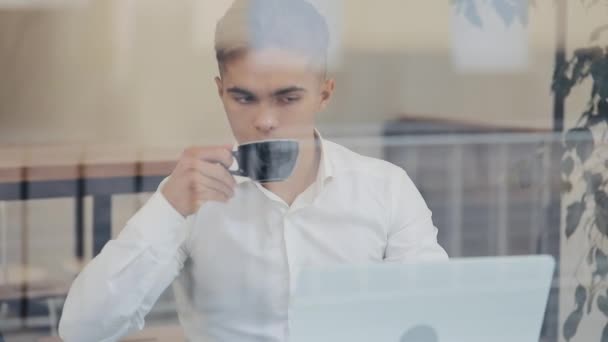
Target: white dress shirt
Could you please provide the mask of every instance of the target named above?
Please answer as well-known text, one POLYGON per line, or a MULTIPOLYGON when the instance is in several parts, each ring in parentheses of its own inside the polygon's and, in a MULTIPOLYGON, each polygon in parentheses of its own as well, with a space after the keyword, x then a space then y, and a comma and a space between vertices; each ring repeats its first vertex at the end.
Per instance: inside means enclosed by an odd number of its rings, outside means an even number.
POLYGON ((173 282, 180 322, 189 341, 287 341, 289 336, 289 305, 298 272, 303 267, 346 263, 357 264, 447 259, 447 253, 437 243, 437 230, 431 221, 431 212, 413 183, 402 169, 388 162, 359 155, 335 143, 319 138, 321 142, 321 157, 317 181, 295 199, 291 206, 256 182, 238 176, 235 196, 227 203, 208 202, 195 214, 184 219, 158 191, 129 221, 117 238, 107 243, 99 255, 90 262, 73 283, 64 307, 59 329, 61 337, 66 341, 114 341, 127 334, 143 328, 144 318, 164 290, 173 282))

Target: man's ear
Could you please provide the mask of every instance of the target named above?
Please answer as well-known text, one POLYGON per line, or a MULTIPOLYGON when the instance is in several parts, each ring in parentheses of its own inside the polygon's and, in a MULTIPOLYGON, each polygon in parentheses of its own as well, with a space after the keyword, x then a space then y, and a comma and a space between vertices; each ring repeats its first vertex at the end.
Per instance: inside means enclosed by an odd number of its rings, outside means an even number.
POLYGON ((218 94, 220 97, 221 99, 223 96, 223 84, 222 80, 218 75, 217 77, 216 75, 215 80, 218 90, 218 94))
POLYGON ((321 89, 321 98, 320 109, 323 110, 326 108, 333 94, 335 87, 335 80, 330 78, 324 81, 322 86, 321 89))

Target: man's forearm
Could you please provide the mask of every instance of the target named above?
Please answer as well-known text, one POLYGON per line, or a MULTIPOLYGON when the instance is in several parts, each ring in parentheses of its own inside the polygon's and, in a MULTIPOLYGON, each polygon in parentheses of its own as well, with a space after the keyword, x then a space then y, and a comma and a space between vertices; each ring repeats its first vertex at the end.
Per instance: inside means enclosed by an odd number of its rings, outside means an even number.
POLYGON ((143 326, 145 316, 161 294, 170 284, 182 268, 186 255, 182 247, 187 234, 186 226, 188 222, 170 207, 160 193, 156 193, 146 205, 132 218, 116 240, 110 241, 101 252, 82 272, 73 283, 65 303, 59 329, 60 335, 65 341, 115 341, 126 334, 143 326))

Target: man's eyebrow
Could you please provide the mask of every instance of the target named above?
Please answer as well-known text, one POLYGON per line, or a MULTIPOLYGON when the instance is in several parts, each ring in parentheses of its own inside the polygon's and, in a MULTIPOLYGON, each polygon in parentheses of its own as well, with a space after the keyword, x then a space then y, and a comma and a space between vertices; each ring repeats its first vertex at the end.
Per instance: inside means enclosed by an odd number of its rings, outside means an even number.
POLYGON ((226 91, 230 93, 248 96, 255 97, 255 94, 252 92, 242 88, 236 87, 230 87, 232 88, 228 88, 226 91))
POLYGON ((273 96, 279 96, 294 92, 306 92, 306 89, 301 87, 296 86, 293 86, 289 87, 281 89, 278 90, 273 93, 273 96))

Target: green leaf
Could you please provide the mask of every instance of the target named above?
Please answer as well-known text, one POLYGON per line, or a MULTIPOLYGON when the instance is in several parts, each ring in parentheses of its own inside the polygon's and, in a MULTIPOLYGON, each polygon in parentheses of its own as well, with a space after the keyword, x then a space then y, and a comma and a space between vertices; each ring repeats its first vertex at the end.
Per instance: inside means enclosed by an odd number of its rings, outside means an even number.
POLYGON ((574 52, 577 58, 572 68, 572 72, 571 79, 573 84, 578 84, 584 80, 589 74, 590 69, 592 62, 592 57, 587 55, 587 49, 580 49, 574 52))
POLYGON ((566 221, 566 228, 565 232, 567 238, 570 238, 574 233, 579 225, 582 216, 586 208, 585 202, 581 201, 582 202, 577 202, 572 204, 567 208, 566 221))
POLYGON ((592 115, 588 115, 588 117, 585 127, 591 128, 603 123, 606 122, 606 118, 603 117, 598 114, 590 114, 592 115))
POLYGON ((563 326, 562 334, 567 341, 570 341, 576 334, 579 325, 583 315, 583 308, 587 298, 587 292, 586 288, 579 284, 575 291, 575 299, 576 309, 571 312, 568 316, 563 326))
POLYGON ((598 247, 595 251, 596 269, 593 273, 594 275, 598 275, 603 279, 605 278, 608 273, 608 256, 599 248, 598 247))
POLYGON ((586 259, 588 265, 592 265, 593 263, 594 258, 593 257, 595 253, 595 247, 593 247, 588 251, 586 259))
POLYGON ((601 187, 602 182, 603 184, 603 177, 601 173, 598 173, 584 172, 583 177, 586 183, 587 187, 586 191, 588 192, 586 193, 595 194, 601 187))
POLYGON ((579 308, 570 313, 565 322, 563 326, 563 337, 567 340, 565 341, 570 341, 576 334, 579 325, 583 315, 582 309, 579 306, 579 308))
POLYGON ((582 308, 582 307, 587 299, 587 292, 586 288, 579 284, 576 289, 575 292, 575 303, 577 306, 577 308, 582 308))
POLYGON ((594 147, 594 143, 593 136, 589 128, 585 127, 578 127, 568 131, 565 136, 565 145, 567 149, 575 149, 576 154, 583 163, 590 157, 593 151, 594 147))
POLYGON ((455 8, 458 13, 462 10, 462 1, 460 0, 451 0, 451 5, 455 8))
POLYGON ((551 89, 556 96, 561 98, 565 98, 569 95, 574 83, 566 74, 558 73, 554 76, 551 89))
POLYGON ((602 83, 600 83, 599 89, 598 93, 600 97, 604 99, 608 99, 608 77, 605 77, 602 83))
POLYGON ((603 122, 608 122, 608 100, 603 99, 599 99, 597 104, 598 114, 598 116, 602 118, 605 121, 603 122))
POLYGON ((600 342, 608 342, 608 322, 604 327, 602 331, 601 339, 600 342))
POLYGON ((601 185, 603 182, 603 175, 600 173, 593 173, 589 179, 589 182, 594 190, 600 189, 601 185))
POLYGON ((475 3, 473 0, 463 0, 466 1, 464 9, 464 15, 470 23, 478 27, 478 28, 482 28, 483 25, 475 3))
POLYGON ((608 194, 601 190, 596 191, 594 196, 596 205, 595 210, 595 221, 597 228, 604 236, 608 236, 608 194))
POLYGON ((503 20, 506 26, 509 27, 512 23, 517 14, 518 9, 516 8, 516 4, 506 0, 493 0, 492 2, 495 9, 497 13, 503 20))
POLYGON ((594 45, 594 46, 576 49, 573 53, 576 57, 577 59, 582 60, 591 60, 596 59, 602 57, 603 53, 603 49, 598 45, 594 45))
POLYGON ((608 58, 606 57, 595 60, 590 69, 591 74, 594 81, 594 85, 597 86, 598 94, 601 99, 608 99, 608 58))
POLYGON ((564 145, 568 150, 572 150, 576 148, 577 144, 580 139, 581 130, 583 130, 583 128, 577 127, 578 128, 574 128, 567 131, 564 137, 564 145))
POLYGON ((590 297, 588 302, 587 300, 587 314, 590 314, 591 312, 594 300, 594 295, 596 295, 592 292, 590 292, 590 297))
POLYGON ((600 311, 606 316, 608 316, 608 296, 604 295, 600 295, 597 299, 597 306, 600 311))
POLYGON ((591 155, 593 151, 594 147, 594 143, 593 138, 590 132, 589 133, 589 138, 578 143, 576 148, 576 152, 580 160, 584 163, 591 155))
POLYGON ((574 168, 574 163, 573 159, 569 156, 562 160, 561 167, 562 165, 562 171, 566 176, 570 176, 574 168))
MULTIPOLYGON (((600 98, 596 102, 595 106, 591 106, 586 113, 588 118, 585 127, 593 127, 599 124, 608 123, 608 101, 600 98), (597 109, 596 113, 592 113, 594 108, 597 109)), ((593 84, 592 91, 591 99, 594 99, 598 93, 598 88, 599 88, 597 84, 593 84)))
POLYGON ((573 187, 571 182, 567 181, 562 181, 561 188, 561 192, 564 193, 570 193, 568 192, 572 191, 572 187, 573 187))

